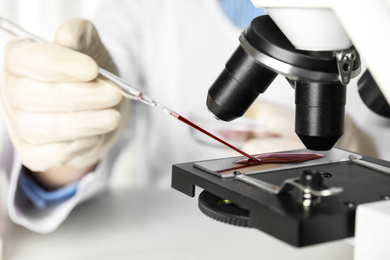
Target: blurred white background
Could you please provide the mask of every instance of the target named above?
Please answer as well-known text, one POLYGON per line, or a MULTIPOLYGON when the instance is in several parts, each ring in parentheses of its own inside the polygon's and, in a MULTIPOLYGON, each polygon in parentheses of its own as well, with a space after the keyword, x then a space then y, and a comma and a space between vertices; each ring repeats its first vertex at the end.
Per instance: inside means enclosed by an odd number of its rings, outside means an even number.
POLYGON ((80 16, 86 18, 90 17, 103 0, 0 0, 0 16, 8 19, 28 30, 48 40, 52 39, 56 28, 65 20, 76 16, 80 16))

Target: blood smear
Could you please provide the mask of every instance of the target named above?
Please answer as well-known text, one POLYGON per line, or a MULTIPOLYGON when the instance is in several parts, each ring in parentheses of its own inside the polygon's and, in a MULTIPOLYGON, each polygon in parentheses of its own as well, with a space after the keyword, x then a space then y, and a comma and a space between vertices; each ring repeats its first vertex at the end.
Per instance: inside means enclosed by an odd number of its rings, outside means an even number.
POLYGON ((315 153, 305 153, 298 152, 294 153, 269 153, 257 155, 252 157, 257 160, 249 159, 243 159, 236 161, 233 167, 216 171, 217 173, 221 173, 229 171, 237 170, 249 167, 266 163, 297 163, 317 159, 324 157, 324 155, 315 153))
POLYGON ((250 159, 245 159, 236 161, 235 163, 239 164, 254 165, 259 161, 263 163, 293 163, 302 162, 310 160, 317 159, 324 157, 324 155, 316 153, 303 153, 298 152, 294 153, 270 153, 262 154, 255 156, 252 157, 258 160, 254 161, 250 159))

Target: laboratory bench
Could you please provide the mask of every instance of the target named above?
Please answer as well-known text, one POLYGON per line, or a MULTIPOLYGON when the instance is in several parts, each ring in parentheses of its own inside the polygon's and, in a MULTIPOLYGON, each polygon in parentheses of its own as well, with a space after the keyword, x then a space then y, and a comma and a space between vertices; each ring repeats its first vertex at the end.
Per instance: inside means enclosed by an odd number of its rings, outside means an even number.
POLYGON ((173 189, 157 189, 123 188, 121 189, 112 189, 80 205, 74 209, 64 223, 55 231, 49 234, 40 234, 34 233, 21 226, 14 224, 6 217, 4 235, 4 260, 83 259, 103 259, 118 260, 125 259, 148 260, 190 260, 243 259, 247 260, 256 259, 314 259, 319 260, 323 259, 344 260, 353 259, 353 247, 345 241, 337 241, 320 245, 301 248, 295 248, 255 229, 234 226, 216 221, 204 215, 198 208, 198 200, 187 196, 173 189))

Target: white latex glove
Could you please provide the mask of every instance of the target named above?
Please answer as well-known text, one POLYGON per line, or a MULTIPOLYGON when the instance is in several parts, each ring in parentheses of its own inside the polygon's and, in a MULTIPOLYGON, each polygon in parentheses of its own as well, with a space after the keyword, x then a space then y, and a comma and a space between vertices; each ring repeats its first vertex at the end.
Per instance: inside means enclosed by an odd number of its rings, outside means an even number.
MULTIPOLYGON (((295 124, 295 119, 294 110, 264 101, 257 101, 248 111, 246 115, 257 120, 264 122, 266 131, 270 132, 272 135, 247 141, 242 148, 248 153, 253 154, 291 150, 305 148, 294 130, 295 124)), ((376 156, 376 150, 374 144, 363 130, 356 126, 350 117, 346 115, 345 119, 344 134, 336 144, 335 146, 347 150, 372 156, 376 156)))
POLYGON ((66 22, 57 29, 55 43, 38 43, 28 39, 17 39, 7 44, 4 51, 4 67, 2 72, 1 93, 1 110, 13 144, 23 164, 33 172, 43 172, 60 167, 72 167, 77 169, 90 168, 99 161, 114 143, 127 124, 129 115, 129 103, 112 88, 118 88, 114 84, 98 75, 98 65, 115 73, 116 69, 109 54, 101 42, 95 29, 89 22, 76 18, 66 22))

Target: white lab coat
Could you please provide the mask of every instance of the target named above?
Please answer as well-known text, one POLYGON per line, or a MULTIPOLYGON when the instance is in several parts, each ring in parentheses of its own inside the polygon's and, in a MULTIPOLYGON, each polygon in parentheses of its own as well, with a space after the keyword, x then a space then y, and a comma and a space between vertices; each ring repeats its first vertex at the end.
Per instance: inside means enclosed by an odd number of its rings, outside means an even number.
MULTIPOLYGON (((239 43, 238 38, 241 31, 224 14, 217 0, 109 0, 103 5, 93 20, 104 43, 111 53, 120 70, 121 76, 128 81, 144 90, 149 96, 174 110, 186 118, 195 115, 209 116, 205 103, 208 89, 223 68, 225 63, 239 43)), ((223 157, 230 155, 225 149, 217 148, 200 143, 194 139, 188 126, 159 111, 141 104, 135 104, 132 114, 136 126, 128 128, 126 133, 101 162, 95 172, 88 175, 81 181, 80 188, 75 196, 64 203, 55 207, 39 211, 18 203, 15 194, 15 185, 21 163, 15 158, 8 160, 8 164, 13 163, 13 170, 9 192, 8 209, 13 220, 37 232, 49 232, 55 229, 66 217, 75 205, 103 188, 114 166, 120 160, 125 169, 129 169, 128 173, 133 175, 136 183, 141 186, 170 187, 171 164, 223 157), (126 147, 130 136, 134 136, 135 153, 118 156, 118 152, 126 147)), ((262 96, 266 99, 294 107, 294 91, 281 76, 262 96)), ((364 106, 356 96, 356 88, 349 85, 350 95, 355 101, 349 103, 347 110, 355 111, 359 109, 359 117, 354 117, 361 126, 368 120, 380 120, 364 106)), ((387 134, 383 126, 380 138, 387 134)))

